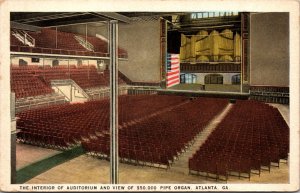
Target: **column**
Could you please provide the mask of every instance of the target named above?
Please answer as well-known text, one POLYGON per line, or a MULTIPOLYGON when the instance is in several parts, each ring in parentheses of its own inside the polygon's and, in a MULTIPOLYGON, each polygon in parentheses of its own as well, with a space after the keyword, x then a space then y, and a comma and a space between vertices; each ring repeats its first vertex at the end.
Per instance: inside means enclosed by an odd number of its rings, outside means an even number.
POLYGON ((109 22, 109 43, 110 65, 110 183, 113 184, 118 184, 118 161, 119 163, 118 154, 118 87, 117 83, 118 79, 118 22, 114 20, 109 22))

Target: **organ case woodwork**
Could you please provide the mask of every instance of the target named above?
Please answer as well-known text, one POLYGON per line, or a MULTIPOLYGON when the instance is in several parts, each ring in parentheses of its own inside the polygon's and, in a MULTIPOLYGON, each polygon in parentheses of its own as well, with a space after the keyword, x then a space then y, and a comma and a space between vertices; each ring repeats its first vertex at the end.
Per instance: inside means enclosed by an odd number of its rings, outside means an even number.
POLYGON ((187 35, 181 34, 181 41, 180 54, 181 62, 188 62, 192 63, 201 62, 241 62, 241 35, 237 32, 233 33, 230 29, 226 29, 218 33, 217 29, 212 31, 213 32, 208 33, 208 31, 204 30, 199 31, 196 35, 187 35))

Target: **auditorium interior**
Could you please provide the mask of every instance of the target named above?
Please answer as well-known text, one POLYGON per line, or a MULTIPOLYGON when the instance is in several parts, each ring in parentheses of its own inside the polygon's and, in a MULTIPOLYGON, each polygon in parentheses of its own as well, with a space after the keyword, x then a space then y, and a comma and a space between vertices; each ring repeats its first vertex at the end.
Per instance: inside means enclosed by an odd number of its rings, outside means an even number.
POLYGON ((109 184, 113 182, 123 184, 189 184, 232 183, 285 184, 289 183, 290 143, 290 85, 289 12, 238 12, 217 12, 10 12, 10 25, 11 155, 11 184, 109 184), (112 173, 117 174, 112 179, 112 173))

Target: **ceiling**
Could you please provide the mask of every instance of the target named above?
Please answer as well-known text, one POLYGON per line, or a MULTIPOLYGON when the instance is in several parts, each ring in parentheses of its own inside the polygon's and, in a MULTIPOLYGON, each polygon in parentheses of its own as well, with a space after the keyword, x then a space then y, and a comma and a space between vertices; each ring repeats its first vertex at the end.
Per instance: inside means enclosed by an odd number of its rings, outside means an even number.
POLYGON ((11 21, 19 23, 24 24, 41 27, 50 27, 66 25, 73 24, 77 24, 95 22, 103 22, 111 20, 117 20, 121 22, 129 23, 131 19, 123 15, 116 13, 109 12, 105 13, 93 12, 12 12, 11 15, 11 21))
POLYGON ((11 12, 11 22, 13 23, 12 27, 20 26, 24 29, 24 26, 31 26, 36 28, 43 27, 55 27, 78 24, 87 24, 93 26, 99 26, 104 25, 104 23, 110 20, 117 20, 122 23, 128 23, 139 20, 143 20, 147 21, 146 17, 147 18, 157 18, 162 17, 170 21, 174 25, 170 25, 169 30, 173 30, 181 32, 189 33, 195 31, 199 31, 200 29, 221 28, 240 28, 240 17, 221 17, 209 18, 197 20, 190 20, 190 13, 178 12, 11 12), (175 21, 171 21, 175 18, 179 18, 175 21))
MULTIPOLYGON (((160 16, 160 17, 169 16, 175 14, 170 12, 11 12, 11 21, 23 24, 35 26, 40 27, 51 27, 75 24, 102 22, 105 22, 111 20, 117 20, 123 23, 130 23, 133 18, 139 17, 160 16)), ((175 13, 177 14, 184 14, 182 13, 175 13)))

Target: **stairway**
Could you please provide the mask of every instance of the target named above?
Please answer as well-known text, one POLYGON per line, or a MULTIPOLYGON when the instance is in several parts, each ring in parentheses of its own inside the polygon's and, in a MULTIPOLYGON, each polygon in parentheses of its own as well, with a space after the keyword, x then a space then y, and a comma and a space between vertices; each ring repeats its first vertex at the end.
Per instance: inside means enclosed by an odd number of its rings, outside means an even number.
POLYGON ((76 36, 75 34, 74 38, 78 41, 78 43, 81 45, 86 49, 90 51, 94 51, 94 47, 91 43, 79 36, 76 36))
POLYGON ((29 34, 22 30, 13 29, 12 31, 12 35, 13 35, 21 42, 25 45, 29 46, 30 47, 35 47, 35 39, 29 35, 29 34))
POLYGON ((207 139, 212 132, 228 113, 232 107, 232 104, 228 104, 220 114, 219 114, 212 120, 210 122, 203 131, 198 134, 195 139, 194 143, 184 152, 179 155, 178 159, 174 161, 173 165, 171 167, 171 171, 174 172, 183 174, 188 175, 189 171, 188 167, 189 157, 190 159, 193 155, 201 146, 207 139))
POLYGON ((63 94, 68 101, 77 103, 78 102, 83 102, 88 101, 89 97, 85 91, 78 85, 73 80, 69 79, 67 80, 52 80, 51 83, 52 88, 57 92, 63 94))

